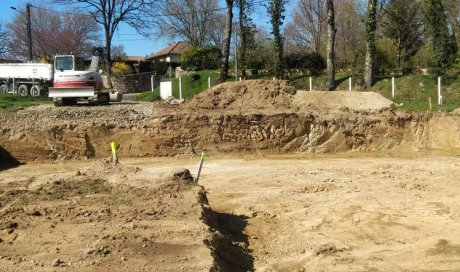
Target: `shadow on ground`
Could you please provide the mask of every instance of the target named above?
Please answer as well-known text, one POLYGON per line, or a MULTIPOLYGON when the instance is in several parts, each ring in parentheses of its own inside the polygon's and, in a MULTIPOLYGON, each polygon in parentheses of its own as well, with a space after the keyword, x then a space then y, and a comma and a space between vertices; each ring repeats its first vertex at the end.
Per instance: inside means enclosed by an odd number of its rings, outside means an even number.
POLYGON ((248 248, 248 237, 243 233, 247 225, 247 221, 248 217, 239 215, 214 212, 216 222, 214 227, 219 230, 220 234, 215 237, 213 244, 215 248, 214 252, 215 256, 215 265, 213 271, 233 271, 237 272, 242 271, 254 271, 254 267, 253 258, 249 249, 248 248))
POLYGON ((15 167, 19 166, 19 161, 14 158, 9 152, 2 147, 0 145, 0 171, 15 167))

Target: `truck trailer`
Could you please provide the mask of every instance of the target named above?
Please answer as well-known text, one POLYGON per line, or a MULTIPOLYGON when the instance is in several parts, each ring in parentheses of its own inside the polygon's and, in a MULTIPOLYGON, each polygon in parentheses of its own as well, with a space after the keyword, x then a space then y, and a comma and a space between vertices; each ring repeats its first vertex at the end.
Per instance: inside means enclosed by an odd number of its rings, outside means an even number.
POLYGON ((5 94, 9 93, 12 94, 18 94, 22 96, 26 96, 30 95, 35 96, 46 95, 49 87, 53 86, 53 79, 54 73, 52 64, 28 63, 4 63, 0 65, 0 93, 5 94))

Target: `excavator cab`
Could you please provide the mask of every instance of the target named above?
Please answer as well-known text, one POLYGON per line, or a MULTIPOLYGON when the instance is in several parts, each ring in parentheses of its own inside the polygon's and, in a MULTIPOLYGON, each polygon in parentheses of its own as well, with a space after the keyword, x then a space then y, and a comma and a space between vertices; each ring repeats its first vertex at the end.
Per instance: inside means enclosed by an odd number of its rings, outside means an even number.
MULTIPOLYGON (((100 92, 103 86, 101 75, 93 68, 98 65, 92 63, 90 71, 85 70, 84 59, 73 55, 56 55, 54 61, 54 77, 53 88, 49 88, 49 97, 52 97, 54 104, 58 106, 75 104, 79 101, 88 101, 97 104, 109 103, 109 94, 100 92)), ((98 57, 93 57, 92 62, 98 62, 98 57)))

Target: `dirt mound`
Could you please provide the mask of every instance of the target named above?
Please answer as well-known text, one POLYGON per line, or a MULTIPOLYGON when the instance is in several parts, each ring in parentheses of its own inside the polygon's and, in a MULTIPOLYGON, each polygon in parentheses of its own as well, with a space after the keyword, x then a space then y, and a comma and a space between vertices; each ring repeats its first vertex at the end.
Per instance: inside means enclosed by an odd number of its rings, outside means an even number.
POLYGON ((330 92, 318 91, 298 91, 295 96, 292 103, 293 107, 303 110, 312 110, 312 109, 321 111, 340 110, 369 111, 377 111, 389 108, 392 102, 376 92, 359 92, 337 91, 330 92))
POLYGON ((209 241, 213 235, 203 220, 203 215, 208 206, 204 189, 200 186, 172 179, 174 173, 168 172, 169 179, 162 180, 161 184, 156 184, 156 175, 139 170, 136 174, 130 174, 134 168, 119 164, 115 165, 99 159, 86 169, 81 169, 81 174, 62 173, 46 177, 35 175, 25 180, 19 180, 12 175, 10 179, 1 178, 0 189, 0 261, 0 271, 51 271, 59 268, 68 271, 209 271, 214 264, 212 248, 203 241, 209 241))
POLYGON ((202 93, 197 96, 185 106, 188 109, 233 110, 271 109, 286 109, 290 108, 292 96, 286 92, 287 81, 257 80, 247 80, 243 81, 223 83, 214 87, 209 90, 202 93))

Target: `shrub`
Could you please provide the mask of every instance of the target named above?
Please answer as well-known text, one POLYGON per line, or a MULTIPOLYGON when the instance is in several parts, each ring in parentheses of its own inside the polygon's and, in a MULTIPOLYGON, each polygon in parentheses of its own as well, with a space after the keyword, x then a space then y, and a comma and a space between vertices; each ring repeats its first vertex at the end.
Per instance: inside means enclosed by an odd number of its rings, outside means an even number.
POLYGON ((116 76, 123 75, 132 74, 132 67, 129 65, 123 62, 114 62, 112 66, 112 74, 116 76))
POLYGON ((311 74, 316 75, 321 73, 326 67, 326 62, 323 56, 318 53, 314 52, 310 52, 308 53, 293 53, 286 56, 286 67, 289 69, 293 69, 308 70, 311 74))
POLYGON ((182 69, 195 71, 198 70, 204 70, 215 69, 219 67, 221 54, 220 50, 218 48, 211 46, 205 46, 201 47, 194 47, 190 50, 182 54, 181 61, 181 65, 182 69))
POLYGON ((193 81, 197 81, 200 80, 201 76, 199 74, 195 73, 190 75, 190 79, 193 81))

